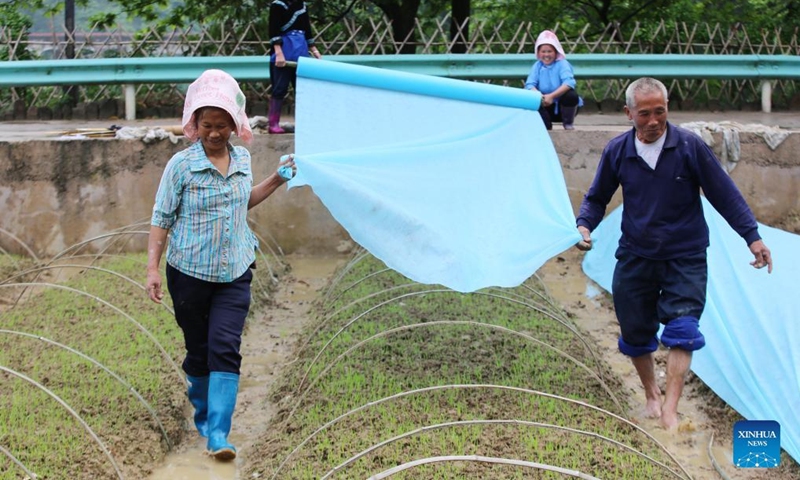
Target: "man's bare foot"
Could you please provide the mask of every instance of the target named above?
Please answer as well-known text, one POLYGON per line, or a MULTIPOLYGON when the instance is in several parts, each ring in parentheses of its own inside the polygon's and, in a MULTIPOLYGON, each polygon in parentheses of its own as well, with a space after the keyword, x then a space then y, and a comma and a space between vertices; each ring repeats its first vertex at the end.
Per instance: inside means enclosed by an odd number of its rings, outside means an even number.
POLYGON ((677 431, 679 424, 680 420, 679 416, 677 412, 672 412, 662 411, 659 423, 661 427, 668 431, 677 431))
POLYGON ((647 400, 645 408, 645 414, 647 418, 660 418, 662 415, 662 404, 660 399, 653 399, 651 400, 647 400))

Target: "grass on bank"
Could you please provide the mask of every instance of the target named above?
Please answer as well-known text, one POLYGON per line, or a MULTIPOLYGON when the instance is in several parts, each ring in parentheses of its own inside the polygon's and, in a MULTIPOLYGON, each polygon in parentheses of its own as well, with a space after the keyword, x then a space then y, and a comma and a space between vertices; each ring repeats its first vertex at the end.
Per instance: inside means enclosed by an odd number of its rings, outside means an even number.
MULTIPOLYGON (((127 387, 97 365, 68 350, 38 339, 9 332, 23 332, 65 345, 90 357, 119 376, 144 398, 156 413, 172 445, 178 445, 186 430, 186 399, 180 364, 184 355, 182 336, 170 311, 149 301, 143 289, 122 276, 142 284, 145 280, 146 254, 107 255, 94 262, 85 258, 64 258, 57 264, 91 263, 92 267, 52 269, 12 279, 14 283, 55 283, 87 294, 54 287, 0 288, 3 306, 0 318, 0 360, 0 365, 23 374, 41 384, 63 400, 84 420, 106 446, 126 479, 146 478, 150 469, 162 459, 168 447, 160 426, 151 413, 127 387), (116 307, 112 308, 92 296, 116 307)), ((0 371, 0 444, 27 468, 42 479, 101 479, 118 477, 112 463, 97 442, 68 410, 42 390, 10 373, 0 371)), ((266 269, 257 269, 253 286, 254 304, 262 303, 272 283, 266 269)), ((23 470, 4 455, 0 453, 0 479, 23 478, 23 470)), ((33 266, 30 262, 9 262, 6 255, 1 266, 6 278, 21 270, 7 264, 33 266)), ((168 294, 164 305, 171 306, 168 294)))
MULTIPOLYGON (((316 307, 314 323, 301 340, 296 362, 282 376, 272 395, 281 408, 266 435, 254 449, 261 454, 245 472, 245 477, 293 479, 328 478, 365 478, 400 464, 428 457, 451 455, 475 455, 533 461, 600 477, 621 479, 676 478, 681 469, 649 436, 619 418, 628 406, 617 381, 535 279, 516 289, 490 289, 466 295, 436 287, 413 284, 369 256, 345 267, 316 307), (319 428, 356 408, 354 412, 313 434, 319 428), (427 389, 388 400, 381 400, 410 390, 427 389), (398 440, 376 446, 396 436, 398 440)), ((536 472, 520 467, 472 462, 447 462, 413 468, 392 478, 494 478, 561 478, 560 474, 536 472)))

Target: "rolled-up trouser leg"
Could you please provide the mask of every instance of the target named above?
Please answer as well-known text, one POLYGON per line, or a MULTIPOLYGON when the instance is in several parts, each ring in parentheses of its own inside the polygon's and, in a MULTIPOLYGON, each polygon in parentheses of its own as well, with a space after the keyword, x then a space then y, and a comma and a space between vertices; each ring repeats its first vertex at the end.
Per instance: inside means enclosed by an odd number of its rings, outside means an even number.
POLYGON ((653 337, 650 342, 643 345, 632 345, 628 343, 620 336, 618 340, 618 347, 621 353, 630 357, 637 357, 651 353, 658 349, 658 341, 657 337, 653 337))
POLYGON ((699 320, 693 317, 686 316, 673 319, 667 323, 662 333, 661 341, 667 348, 678 348, 689 351, 693 351, 698 350, 705 346, 705 339, 699 329, 699 320))

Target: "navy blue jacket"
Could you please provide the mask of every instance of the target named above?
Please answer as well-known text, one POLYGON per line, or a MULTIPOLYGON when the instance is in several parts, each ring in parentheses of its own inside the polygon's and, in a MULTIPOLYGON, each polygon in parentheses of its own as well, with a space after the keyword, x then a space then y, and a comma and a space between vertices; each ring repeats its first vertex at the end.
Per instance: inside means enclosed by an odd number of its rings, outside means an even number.
POLYGON ((703 251, 709 246, 709 231, 703 214, 700 192, 701 187, 708 201, 749 245, 760 238, 755 217, 741 194, 710 148, 697 135, 668 122, 664 146, 654 171, 635 151, 635 128, 612 139, 605 148, 594 180, 581 205, 576 224, 593 230, 604 217, 607 205, 618 187, 622 186, 624 207, 622 219, 620 245, 643 257, 658 260, 674 259, 685 255, 703 251))

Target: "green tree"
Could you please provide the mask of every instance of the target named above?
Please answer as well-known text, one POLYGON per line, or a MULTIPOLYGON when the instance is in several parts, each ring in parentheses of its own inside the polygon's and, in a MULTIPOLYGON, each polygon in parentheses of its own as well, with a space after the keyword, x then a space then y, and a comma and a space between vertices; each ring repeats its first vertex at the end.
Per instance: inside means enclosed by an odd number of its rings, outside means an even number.
POLYGON ((415 23, 421 0, 370 0, 379 8, 380 8, 392 24, 393 37, 396 41, 407 42, 401 47, 400 54, 415 53, 416 47, 415 23))
POLYGON ((32 24, 31 18, 20 11, 15 3, 7 3, 5 4, 0 4, 0 24, 6 38, 11 40, 10 44, 0 46, 0 60, 23 60, 33 58, 28 50, 20 47, 25 44, 32 24))
MULTIPOLYGON (((469 22, 485 22, 500 26, 500 34, 515 33, 521 22, 530 23, 533 31, 558 27, 562 32, 582 32, 588 39, 603 34, 609 25, 614 26, 617 36, 632 30, 634 23, 645 31, 657 27, 661 22, 716 23, 733 30, 743 24, 748 32, 757 34, 762 30, 782 29, 788 36, 795 32, 800 21, 800 0, 730 0, 723 2, 716 0, 575 0, 569 3, 557 0, 380 0, 307 0, 312 21, 319 26, 345 19, 362 23, 370 19, 386 18, 392 24, 392 35, 395 43, 404 43, 401 53, 416 53, 416 20, 442 19, 445 14, 451 13, 450 33, 454 52, 467 51, 464 42, 468 37, 469 22), (592 28, 583 32, 588 24, 592 28)), ((270 0, 244 0, 237 2, 225 0, 104 0, 115 9, 93 10, 92 19, 99 26, 117 24, 120 16, 139 19, 150 27, 184 27, 191 24, 201 25, 208 30, 230 31, 254 23, 258 31, 266 31, 270 0)), ((63 0, 28 0, 26 8, 45 11, 52 16, 59 13, 63 0)), ((100 0, 76 0, 76 4, 85 8, 100 0)), ((330 38, 337 32, 334 27, 325 35, 330 38)))
MULTIPOLYGON (((26 48, 20 46, 25 44, 32 24, 32 20, 18 9, 14 3, 0 4, 0 33, 0 37, 4 37, 12 41, 7 44, 0 44, 0 61, 17 60, 28 60, 34 58, 26 48)), ((28 100, 30 96, 30 90, 25 88, 15 88, 9 89, 5 88, 0 90, 0 103, 7 105, 21 99, 28 100)))

